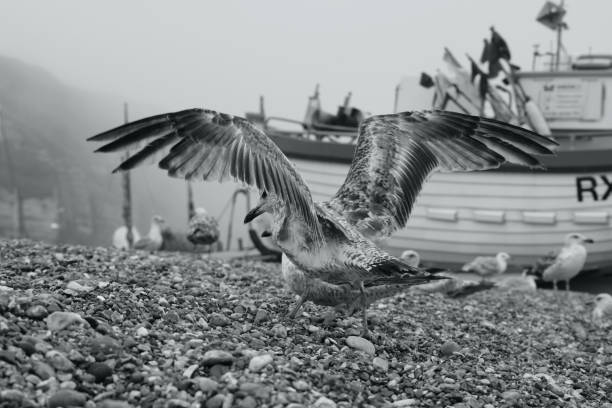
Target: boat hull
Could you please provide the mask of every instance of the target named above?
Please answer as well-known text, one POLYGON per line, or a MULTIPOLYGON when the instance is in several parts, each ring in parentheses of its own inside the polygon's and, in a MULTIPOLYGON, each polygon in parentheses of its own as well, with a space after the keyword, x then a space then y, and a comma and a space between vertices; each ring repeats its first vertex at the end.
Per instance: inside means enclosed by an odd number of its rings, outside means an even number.
MULTIPOLYGON (((565 234, 578 232, 595 240, 590 246, 586 268, 612 268, 612 158, 612 150, 598 150, 596 157, 584 151, 565 152, 547 163, 548 171, 529 171, 523 168, 507 167, 500 170, 463 173, 434 173, 424 185, 406 227, 395 234, 382 245, 396 256, 406 249, 414 249, 420 253, 424 264, 455 268, 477 256, 494 254, 502 251, 511 254, 511 269, 519 269, 534 262, 537 258, 561 247, 565 234), (584 160, 587 153, 590 160, 584 160)), ((293 161, 311 189, 315 201, 330 199, 346 177, 352 156, 353 146, 312 140, 273 136, 274 140, 293 161)))

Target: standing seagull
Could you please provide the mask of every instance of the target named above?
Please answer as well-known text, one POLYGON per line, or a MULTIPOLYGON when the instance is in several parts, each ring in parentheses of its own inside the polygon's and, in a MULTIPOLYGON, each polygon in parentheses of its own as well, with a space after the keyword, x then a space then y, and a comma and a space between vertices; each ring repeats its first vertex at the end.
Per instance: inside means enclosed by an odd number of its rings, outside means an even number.
POLYGON ((592 317, 593 323, 600 327, 606 327, 612 323, 612 295, 606 293, 602 293, 597 295, 593 301, 588 303, 594 303, 595 306, 592 312, 592 317))
POLYGON ((163 237, 162 232, 164 228, 165 224, 165 220, 159 215, 155 215, 152 219, 150 229, 148 235, 136 241, 134 245, 134 249, 137 249, 149 251, 156 251, 160 250, 163 244, 163 237))
POLYGON ((202 207, 195 208, 195 213, 189 221, 188 228, 188 233, 187 237, 190 242, 195 245, 211 245, 218 241, 219 235, 219 229, 217 220, 212 216, 202 207))
POLYGON ((481 276, 483 280, 487 277, 504 273, 508 266, 507 262, 511 255, 501 252, 494 257, 478 257, 463 266, 461 271, 468 272, 474 272, 481 276))
POLYGON ((586 243, 593 243, 594 241, 579 233, 570 233, 565 238, 565 245, 556 256, 552 262, 542 273, 542 278, 544 281, 553 282, 553 289, 557 291, 557 281, 564 280, 566 283, 566 291, 570 290, 569 281, 581 271, 586 261, 587 255, 587 251, 583 244, 586 243))
POLYGON ((260 189, 261 201, 244 217, 247 223, 266 211, 273 215, 272 236, 287 257, 309 277, 336 284, 347 284, 360 291, 363 308, 364 333, 367 328, 365 287, 390 283, 441 279, 412 266, 380 249, 373 241, 386 237, 405 225, 417 195, 427 177, 433 170, 450 171, 466 171, 496 168, 507 162, 541 169, 540 162, 532 155, 551 154, 556 142, 525 129, 493 120, 445 111, 416 111, 370 117, 361 122, 354 157, 346 179, 334 197, 327 201, 315 203, 307 186, 290 161, 263 131, 245 119, 209 110, 191 109, 142 119, 94 136, 88 140, 108 142, 97 150, 103 152, 133 150, 141 142, 149 143, 120 164, 116 171, 125 171, 134 168, 156 153, 166 154, 158 165, 173 177, 222 181, 233 178, 260 189))

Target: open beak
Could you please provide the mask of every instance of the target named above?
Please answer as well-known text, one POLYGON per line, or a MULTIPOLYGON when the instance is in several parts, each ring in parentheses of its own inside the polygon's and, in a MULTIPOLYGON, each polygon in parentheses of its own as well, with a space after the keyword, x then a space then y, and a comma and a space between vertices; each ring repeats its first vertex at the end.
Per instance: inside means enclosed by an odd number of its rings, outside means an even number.
POLYGON ((590 238, 587 238, 582 242, 586 243, 590 243, 590 244, 594 243, 594 240, 590 238))
POLYGON ((271 237, 272 235, 271 231, 265 230, 261 233, 261 237, 271 237))
POLYGON ((594 305, 595 301, 594 303, 594 300, 588 300, 590 301, 586 301, 585 304, 589 306, 594 305))
POLYGON ((247 213, 244 219, 244 224, 251 222, 251 221, 265 212, 262 208, 262 206, 257 206, 251 210, 247 213))

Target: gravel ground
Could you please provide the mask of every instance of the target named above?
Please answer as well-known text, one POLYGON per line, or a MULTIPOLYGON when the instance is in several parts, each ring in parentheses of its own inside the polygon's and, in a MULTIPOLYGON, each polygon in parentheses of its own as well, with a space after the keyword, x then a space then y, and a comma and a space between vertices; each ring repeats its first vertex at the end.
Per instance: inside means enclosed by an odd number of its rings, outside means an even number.
POLYGON ((587 294, 540 292, 528 295, 487 291, 458 301, 437 295, 404 294, 374 305, 369 312, 374 335, 372 343, 359 337, 360 319, 340 315, 333 326, 322 326, 323 308, 309 304, 296 321, 287 321, 284 316, 295 299, 283 288, 278 265, 247 261, 224 261, 199 255, 127 253, 105 248, 59 246, 23 241, 0 241, 0 407, 78 406, 111 408, 142 407, 408 407, 612 407, 612 346, 610 329, 599 329, 590 323, 587 294))

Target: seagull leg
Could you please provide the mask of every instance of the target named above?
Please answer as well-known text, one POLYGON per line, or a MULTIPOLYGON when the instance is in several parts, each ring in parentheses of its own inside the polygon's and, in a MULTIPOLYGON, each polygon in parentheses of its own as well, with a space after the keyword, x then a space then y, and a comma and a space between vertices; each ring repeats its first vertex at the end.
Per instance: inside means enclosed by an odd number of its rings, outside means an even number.
POLYGON ((570 283, 569 279, 567 280, 566 281, 566 291, 569 292, 570 290, 570 283))
POLYGON ((361 294, 362 308, 362 316, 363 322, 362 337, 366 338, 369 337, 369 332, 367 318, 367 300, 365 290, 364 283, 362 280, 359 285, 359 289, 361 294))
POLYGON ((297 313, 303 304, 306 300, 306 296, 302 295, 304 296, 300 296, 300 298, 298 301, 289 313, 288 312, 287 318, 292 319, 294 319, 297 313))
POLYGON ((555 280, 553 280, 553 289, 556 293, 557 289, 557 281, 555 280))

